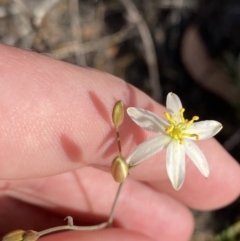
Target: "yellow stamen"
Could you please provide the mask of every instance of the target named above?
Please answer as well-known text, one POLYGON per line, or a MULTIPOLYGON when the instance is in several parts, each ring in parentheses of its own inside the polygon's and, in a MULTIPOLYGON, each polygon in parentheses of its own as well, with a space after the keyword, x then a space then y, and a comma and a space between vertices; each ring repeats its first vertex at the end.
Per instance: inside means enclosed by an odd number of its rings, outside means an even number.
POLYGON ((180 110, 180 116, 182 123, 186 121, 185 120, 183 114, 185 110, 186 109, 182 108, 180 110))
POLYGON ((187 123, 186 128, 189 128, 193 123, 195 121, 199 120, 199 117, 197 116, 193 116, 192 119, 193 120, 191 120, 187 123))
POLYGON ((195 137, 197 141, 199 139, 199 135, 192 133, 186 133, 187 129, 194 123, 192 122, 199 120, 199 117, 197 116, 193 116, 193 117, 189 122, 188 120, 184 118, 184 114, 185 110, 186 109, 182 108, 179 111, 179 116, 175 116, 173 117, 171 113, 165 112, 164 114, 166 117, 170 125, 165 129, 165 132, 171 136, 173 138, 180 141, 178 142, 181 144, 183 144, 184 137, 195 137))
POLYGON ((177 122, 171 117, 170 113, 166 112, 164 112, 164 114, 169 122, 173 124, 174 124, 177 122))
POLYGON ((168 133, 172 132, 172 131, 174 127, 174 125, 169 126, 168 129, 167 127, 165 131, 168 133))
POLYGON ((196 138, 196 140, 199 140, 200 136, 199 138, 199 135, 195 134, 191 134, 191 136, 196 138))
POLYGON ((184 137, 195 137, 197 141, 198 139, 199 141, 200 136, 199 138, 199 135, 195 134, 191 134, 185 133, 181 135, 184 137))

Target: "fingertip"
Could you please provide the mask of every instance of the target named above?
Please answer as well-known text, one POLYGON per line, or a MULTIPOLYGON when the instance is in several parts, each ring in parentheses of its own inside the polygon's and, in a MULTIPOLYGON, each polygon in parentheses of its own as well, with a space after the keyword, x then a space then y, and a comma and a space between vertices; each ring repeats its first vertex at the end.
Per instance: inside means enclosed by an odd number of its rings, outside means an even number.
POLYGON ((132 184, 135 182, 128 180, 129 185, 125 184, 123 191, 124 196, 124 200, 120 199, 116 213, 115 219, 120 223, 121 227, 143 233, 156 240, 181 241, 189 240, 192 234, 194 223, 191 212, 183 205, 167 195, 156 192, 144 185, 135 183, 134 187, 132 184), (135 215, 127 216, 130 211, 135 213, 135 215), (134 198, 132 197, 134 192, 134 198))
POLYGON ((210 173, 208 178, 205 178, 199 171, 189 158, 187 158, 186 169, 186 176, 182 188, 177 192, 171 188, 170 183, 166 180, 159 182, 158 185, 154 183, 155 188, 166 193, 190 207, 199 210, 209 210, 223 207, 234 201, 240 194, 240 166, 232 156, 227 152, 222 147, 214 138, 202 141, 199 141, 198 144, 206 157, 209 165, 210 173))

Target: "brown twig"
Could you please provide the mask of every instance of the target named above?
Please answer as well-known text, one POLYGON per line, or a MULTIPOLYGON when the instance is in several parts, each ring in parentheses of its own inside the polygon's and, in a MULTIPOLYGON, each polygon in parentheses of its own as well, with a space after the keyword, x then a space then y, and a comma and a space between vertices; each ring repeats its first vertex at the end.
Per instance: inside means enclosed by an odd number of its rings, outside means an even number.
MULTIPOLYGON (((81 45, 82 44, 81 27, 81 21, 79 9, 79 5, 78 0, 69 0, 69 9, 70 23, 72 35, 76 43, 81 45)), ((84 54, 82 54, 74 53, 76 60, 76 62, 78 65, 85 66, 87 65, 86 59, 84 54)))
POLYGON ((134 26, 130 25, 125 28, 114 34, 104 37, 100 39, 94 40, 80 44, 74 42, 68 43, 67 43, 62 47, 54 50, 49 54, 55 58, 60 59, 64 59, 70 57, 73 53, 80 54, 85 54, 91 52, 97 51, 99 49, 104 49, 122 42, 126 40, 127 39, 131 38, 137 34, 133 31, 133 27, 134 26))
POLYGON ((181 9, 185 8, 192 9, 196 8, 197 4, 197 1, 195 0, 163 0, 158 4, 160 4, 160 8, 162 9, 166 8, 168 9, 172 9, 177 8, 177 9, 181 8, 181 9))
POLYGON ((33 22, 35 26, 39 27, 41 24, 43 19, 48 12, 59 2, 61 1, 59 0, 42 0, 40 4, 38 4, 36 8, 35 8, 33 12, 34 20, 33 22))
POLYGON ((41 27, 43 18, 47 15, 46 14, 61 0, 42 0, 40 4, 37 4, 33 10, 27 6, 25 2, 22 0, 13 0, 13 1, 22 14, 21 15, 20 17, 23 18, 24 22, 23 27, 24 28, 20 37, 21 37, 21 43, 22 41, 21 47, 24 48, 31 48, 33 43, 34 38, 41 27))
POLYGON ((159 73, 157 63, 157 58, 156 54, 152 37, 148 27, 145 21, 142 17, 138 10, 131 0, 120 0, 126 9, 127 13, 128 13, 129 21, 134 23, 137 27, 142 40, 145 51, 147 64, 148 64, 150 79, 150 83, 152 90, 152 98, 159 102, 161 101, 161 89, 159 73))

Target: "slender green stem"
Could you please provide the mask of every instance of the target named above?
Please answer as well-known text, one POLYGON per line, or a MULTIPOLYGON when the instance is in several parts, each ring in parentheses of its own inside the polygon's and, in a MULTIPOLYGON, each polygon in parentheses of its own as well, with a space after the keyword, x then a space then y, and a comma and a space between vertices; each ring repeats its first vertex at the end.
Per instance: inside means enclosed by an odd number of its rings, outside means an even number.
POLYGON ((114 200, 111 210, 108 220, 108 226, 111 226, 112 225, 114 213, 116 206, 121 190, 123 186, 124 182, 121 182, 119 186, 114 200))

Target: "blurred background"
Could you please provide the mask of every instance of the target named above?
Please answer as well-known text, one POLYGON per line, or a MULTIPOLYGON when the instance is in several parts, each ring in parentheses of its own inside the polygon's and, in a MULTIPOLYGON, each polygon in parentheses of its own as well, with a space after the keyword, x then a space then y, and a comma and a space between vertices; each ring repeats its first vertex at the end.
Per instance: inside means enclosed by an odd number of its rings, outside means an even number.
MULTIPOLYGON (((82 66, 89 66, 116 75, 142 90, 159 102, 165 105, 166 94, 171 91, 177 93, 180 97, 186 110, 186 116, 191 117, 197 113, 202 119, 213 119, 223 123, 224 129, 215 137, 239 163, 240 159, 240 26, 240 0, 94 0, 0 0, 0 42, 6 44, 42 53, 63 61, 82 66)), ((195 233, 191 241, 221 241, 235 241, 240 240, 240 198, 231 205, 222 209, 211 212, 199 212, 193 211, 196 221, 195 233)))

